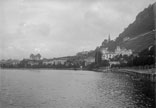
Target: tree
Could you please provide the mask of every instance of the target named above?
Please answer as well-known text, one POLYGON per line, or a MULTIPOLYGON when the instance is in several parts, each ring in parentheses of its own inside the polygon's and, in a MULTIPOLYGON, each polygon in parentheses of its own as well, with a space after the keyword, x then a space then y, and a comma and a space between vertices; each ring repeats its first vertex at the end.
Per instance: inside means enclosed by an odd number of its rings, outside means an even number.
POLYGON ((102 54, 100 50, 97 50, 95 54, 95 64, 99 66, 101 64, 102 60, 102 54))

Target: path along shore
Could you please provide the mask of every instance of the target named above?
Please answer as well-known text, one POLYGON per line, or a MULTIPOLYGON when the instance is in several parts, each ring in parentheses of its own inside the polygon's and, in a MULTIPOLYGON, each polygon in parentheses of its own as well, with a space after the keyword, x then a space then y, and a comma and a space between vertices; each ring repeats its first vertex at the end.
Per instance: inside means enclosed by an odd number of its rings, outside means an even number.
POLYGON ((148 80, 146 81, 156 82, 156 68, 154 68, 150 69, 141 70, 133 69, 119 69, 116 71, 125 72, 129 74, 131 74, 138 78, 142 80, 148 80))
POLYGON ((140 80, 145 80, 156 83, 156 68, 148 69, 136 69, 122 68, 118 69, 117 68, 113 69, 96 69, 93 71, 102 72, 111 72, 109 71, 113 72, 117 72, 129 74, 135 76, 135 78, 139 79, 140 80))

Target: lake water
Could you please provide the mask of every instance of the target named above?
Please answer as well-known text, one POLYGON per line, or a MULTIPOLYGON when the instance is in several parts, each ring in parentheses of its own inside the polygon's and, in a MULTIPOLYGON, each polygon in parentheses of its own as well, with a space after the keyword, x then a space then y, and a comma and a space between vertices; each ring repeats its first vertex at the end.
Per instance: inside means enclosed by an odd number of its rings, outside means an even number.
POLYGON ((109 72, 105 73, 86 71, 61 70, 0 70, 0 108, 154 108, 154 85, 148 82, 138 81, 140 80, 134 80, 134 78, 126 74, 117 73, 113 73, 109 72))

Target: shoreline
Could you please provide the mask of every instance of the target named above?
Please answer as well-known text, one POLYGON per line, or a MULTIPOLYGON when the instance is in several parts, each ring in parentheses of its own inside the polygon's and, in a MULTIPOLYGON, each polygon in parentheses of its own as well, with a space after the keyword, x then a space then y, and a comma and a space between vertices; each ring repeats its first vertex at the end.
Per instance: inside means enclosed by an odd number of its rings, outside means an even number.
POLYGON ((114 69, 116 70, 112 69, 111 72, 116 72, 128 74, 133 76, 138 80, 143 81, 141 80, 149 81, 153 83, 156 83, 156 74, 155 70, 156 68, 151 69, 139 70, 134 69, 130 69, 126 68, 128 69, 114 69))
POLYGON ((84 69, 72 68, 0 68, 0 69, 7 70, 86 70, 88 69, 84 69))
POLYGON ((123 68, 125 69, 119 68, 121 69, 93 69, 90 71, 101 72, 110 72, 117 73, 128 74, 132 76, 137 80, 142 81, 148 81, 152 83, 156 83, 156 71, 155 73, 156 68, 150 69, 141 70, 133 69, 123 68))
POLYGON ((76 71, 80 70, 83 71, 87 71, 102 72, 108 72, 119 73, 128 74, 134 76, 135 78, 141 80, 139 81, 144 80, 149 81, 155 83, 156 83, 156 71, 155 73, 156 68, 150 69, 141 70, 133 69, 126 68, 114 69, 109 68, 105 69, 101 68, 88 69, 74 68, 61 68, 63 69, 59 68, 0 68, 1 69, 5 69, 3 70, 7 69, 8 71, 8 69, 12 70, 10 69, 25 70, 72 70, 76 71))

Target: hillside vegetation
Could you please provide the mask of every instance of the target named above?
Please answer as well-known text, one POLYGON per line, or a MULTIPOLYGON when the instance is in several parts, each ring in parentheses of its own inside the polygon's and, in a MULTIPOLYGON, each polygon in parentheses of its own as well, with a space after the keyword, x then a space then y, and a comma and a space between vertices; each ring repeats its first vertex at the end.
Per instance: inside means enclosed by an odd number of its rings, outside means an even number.
POLYGON ((141 12, 137 15, 135 21, 131 24, 121 33, 119 35, 114 41, 111 41, 103 46, 100 47, 108 47, 108 49, 112 51, 113 50, 117 47, 116 46, 124 47, 128 49, 130 49, 134 50, 132 51, 137 53, 149 47, 154 45, 155 36, 155 32, 154 15, 154 11, 153 9, 154 5, 151 5, 147 8, 146 8, 141 12), (127 40, 123 40, 126 38, 127 38, 127 40))

